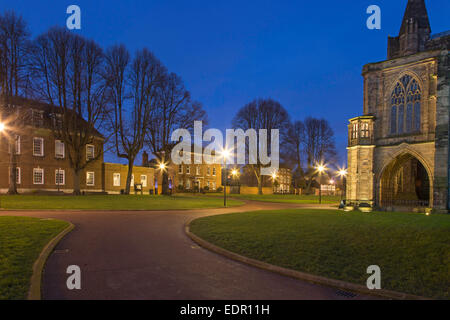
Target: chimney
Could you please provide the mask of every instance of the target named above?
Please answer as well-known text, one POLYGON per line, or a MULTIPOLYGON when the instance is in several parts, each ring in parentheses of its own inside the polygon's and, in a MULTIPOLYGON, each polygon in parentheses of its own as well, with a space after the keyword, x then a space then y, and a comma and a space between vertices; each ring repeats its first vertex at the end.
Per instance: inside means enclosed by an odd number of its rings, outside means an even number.
POLYGON ((142 166, 144 167, 148 167, 149 162, 148 158, 149 159, 148 153, 145 151, 144 150, 142 157, 142 166))

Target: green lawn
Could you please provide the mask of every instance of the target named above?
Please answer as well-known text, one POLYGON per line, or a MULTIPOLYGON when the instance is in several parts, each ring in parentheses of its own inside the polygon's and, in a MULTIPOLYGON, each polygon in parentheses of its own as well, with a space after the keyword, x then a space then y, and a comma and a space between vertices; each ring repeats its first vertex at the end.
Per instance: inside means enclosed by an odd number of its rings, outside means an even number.
POLYGON ((42 250, 49 241, 63 230, 69 225, 67 222, 55 220, 46 220, 34 218, 20 217, 8 217, 0 216, 0 300, 10 299, 17 300, 26 299, 29 288, 33 265, 42 250))
MULTIPOLYGON (((55 196, 33 195, 20 195, 16 196, 0 196, 0 207, 4 209, 65 209, 88 210, 173 210, 203 208, 210 208, 223 207, 223 199, 214 197, 210 197, 199 195, 155 196, 146 195, 142 196, 138 195, 100 195, 78 196, 55 196)), ((243 201, 233 200, 229 200, 226 205, 231 206, 243 205, 243 201)))
MULTIPOLYGON (((272 194, 268 195, 236 195, 228 195, 231 197, 241 199, 250 200, 267 202, 284 203, 312 204, 319 204, 319 196, 309 195, 276 195, 272 194)), ((322 204, 338 204, 341 198, 340 196, 322 196, 322 204)))
POLYGON ((450 299, 450 215, 436 215, 426 216, 422 214, 404 213, 385 213, 379 212, 368 214, 356 212, 346 213, 336 210, 285 210, 273 211, 241 213, 207 217, 193 221, 191 231, 202 238, 228 250, 276 265, 313 274, 365 285, 368 277, 366 273, 367 267, 371 265, 380 265, 382 276, 382 288, 433 298, 450 299))

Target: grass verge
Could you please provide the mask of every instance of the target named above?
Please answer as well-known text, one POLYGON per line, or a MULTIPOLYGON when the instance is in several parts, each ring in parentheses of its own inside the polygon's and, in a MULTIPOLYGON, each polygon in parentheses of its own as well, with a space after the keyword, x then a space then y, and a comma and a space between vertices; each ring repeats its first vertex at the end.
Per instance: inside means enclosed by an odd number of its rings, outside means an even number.
MULTIPOLYGON (((146 195, 98 195, 76 196, 59 196, 37 195, 29 195, 7 196, 0 196, 0 205, 2 209, 44 210, 48 209, 52 210, 56 209, 69 210, 176 210, 206 208, 218 208, 223 207, 223 200, 220 198, 197 195, 154 196, 146 195)), ((243 205, 242 201, 228 199, 227 206, 234 206, 243 205)))
POLYGON ((422 296, 439 299, 450 299, 450 215, 436 215, 428 216, 410 213, 386 213, 378 212, 367 214, 357 212, 347 213, 331 210, 282 210, 231 214, 202 218, 192 222, 190 231, 198 236, 220 247, 245 256, 279 266, 330 278, 365 285, 369 276, 366 272, 368 265, 378 265, 381 269, 382 288, 422 296))
POLYGON ((25 299, 30 285, 30 279, 32 274, 34 261, 39 257, 42 250, 50 240, 60 233, 69 225, 67 222, 56 220, 48 220, 24 217, 14 217, 0 216, 0 300, 20 300, 25 299))

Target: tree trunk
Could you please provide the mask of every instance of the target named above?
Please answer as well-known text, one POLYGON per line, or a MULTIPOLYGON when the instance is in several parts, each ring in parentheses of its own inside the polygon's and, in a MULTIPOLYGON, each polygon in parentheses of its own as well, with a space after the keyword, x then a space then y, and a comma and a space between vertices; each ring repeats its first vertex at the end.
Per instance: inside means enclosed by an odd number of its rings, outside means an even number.
POLYGON ((262 176, 259 176, 258 183, 258 195, 263 195, 262 182, 262 176))
POLYGON ((134 160, 129 160, 128 170, 127 177, 125 193, 127 195, 129 195, 131 191, 131 183, 133 171, 134 165, 134 160))
POLYGON ((16 178, 17 172, 17 168, 15 152, 16 153, 15 147, 15 143, 11 144, 10 157, 9 161, 10 165, 9 174, 9 184, 8 195, 14 195, 18 194, 17 189, 17 176, 16 178))
POLYGON ((73 186, 73 195, 81 195, 80 181, 80 177, 81 171, 80 169, 74 169, 73 186))
POLYGON ((169 175, 167 171, 165 169, 162 174, 162 194, 165 195, 170 195, 169 180, 169 175))

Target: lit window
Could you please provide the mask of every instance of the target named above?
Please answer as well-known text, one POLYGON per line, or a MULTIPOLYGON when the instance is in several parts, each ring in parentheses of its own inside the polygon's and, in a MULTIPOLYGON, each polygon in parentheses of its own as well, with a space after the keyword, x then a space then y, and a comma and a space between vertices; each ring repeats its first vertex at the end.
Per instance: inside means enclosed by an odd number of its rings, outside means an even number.
POLYGON ((94 159, 95 157, 95 149, 94 145, 86 145, 86 160, 89 161, 94 159))
POLYGON ((141 179, 142 188, 143 187, 147 187, 147 176, 145 175, 141 175, 140 179, 141 179))
POLYGON ((186 168, 186 172, 189 176, 190 174, 190 166, 187 166, 186 168))
POLYGON ((183 172, 183 166, 181 165, 179 165, 179 174, 182 174, 183 172))
POLYGON ((120 187, 121 183, 120 179, 121 177, 120 173, 114 173, 113 176, 113 186, 118 187, 120 187))
POLYGON ((16 167, 16 184, 21 184, 21 169, 20 167, 16 167))
POLYGON ((89 186, 94 186, 95 184, 95 173, 93 172, 87 172, 86 175, 86 185, 89 186))
POLYGON ((61 159, 63 159, 65 156, 65 145, 62 141, 58 140, 55 140, 55 157, 61 159))
POLYGON ((213 176, 216 176, 216 169, 217 168, 213 167, 213 176))
POLYGON ((200 168, 198 165, 196 168, 196 175, 200 175, 200 168))
POLYGON ((186 189, 190 189, 191 187, 191 185, 190 180, 187 180, 186 183, 186 189))
POLYGON ((58 185, 65 185, 65 170, 55 170, 55 184, 58 185))
POLYGON ((211 173, 211 168, 209 167, 207 167, 207 175, 209 176, 211 173))
POLYGON ((33 138, 33 156, 44 156, 44 139, 42 138, 33 138))
POLYGON ((41 185, 44 184, 44 169, 39 168, 35 168, 34 170, 33 168, 33 184, 37 185, 41 185))

